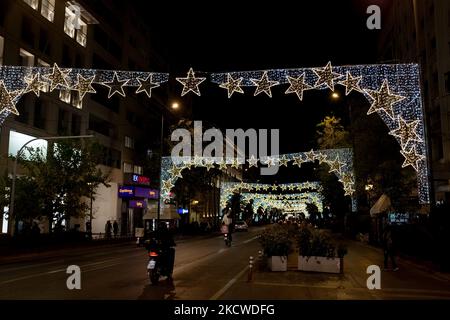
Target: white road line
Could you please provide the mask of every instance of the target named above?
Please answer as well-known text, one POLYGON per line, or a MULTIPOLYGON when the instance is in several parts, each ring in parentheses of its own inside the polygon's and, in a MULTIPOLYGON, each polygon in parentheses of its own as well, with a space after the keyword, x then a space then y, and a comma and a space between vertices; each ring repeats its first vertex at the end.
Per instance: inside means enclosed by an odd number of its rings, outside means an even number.
POLYGON ((247 266, 241 271, 233 278, 222 288, 212 296, 209 300, 216 300, 220 298, 238 279, 247 271, 249 267, 247 266))

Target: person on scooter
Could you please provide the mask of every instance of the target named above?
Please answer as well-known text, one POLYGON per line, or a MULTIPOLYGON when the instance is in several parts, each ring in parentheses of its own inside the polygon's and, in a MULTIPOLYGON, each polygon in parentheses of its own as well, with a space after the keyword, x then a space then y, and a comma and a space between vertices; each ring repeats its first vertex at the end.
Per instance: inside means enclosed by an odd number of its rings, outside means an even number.
POLYGON ((168 278, 169 280, 172 279, 172 275, 174 266, 175 256, 175 250, 174 248, 176 245, 172 234, 168 228, 166 222, 161 222, 156 233, 156 238, 158 241, 164 257, 164 264, 166 267, 168 278))
POLYGON ((222 224, 226 226, 228 231, 228 238, 231 243, 232 239, 232 219, 231 210, 229 209, 224 212, 222 223, 222 224))

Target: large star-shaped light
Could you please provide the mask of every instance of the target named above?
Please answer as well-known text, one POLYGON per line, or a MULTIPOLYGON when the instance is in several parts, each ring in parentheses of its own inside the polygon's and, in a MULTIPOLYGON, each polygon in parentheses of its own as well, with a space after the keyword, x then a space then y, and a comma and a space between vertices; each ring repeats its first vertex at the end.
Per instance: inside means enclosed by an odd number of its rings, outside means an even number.
POLYGON ((258 159, 254 157, 256 156, 252 155, 251 156, 247 161, 249 164, 249 168, 252 167, 257 167, 258 159))
POLYGON ((123 97, 125 97, 124 87, 129 81, 129 79, 121 80, 119 80, 117 72, 114 72, 113 79, 111 80, 113 81, 101 83, 104 85, 108 87, 109 89, 108 98, 110 98, 116 93, 117 93, 123 97))
POLYGON ((352 184, 354 183, 354 181, 352 173, 345 173, 341 175, 341 177, 338 181, 345 185, 352 184))
POLYGON ((310 151, 305 153, 306 159, 306 161, 314 162, 316 159, 316 155, 314 151, 315 150, 310 150, 310 151))
POLYGON ((182 178, 182 174, 181 173, 183 169, 184 168, 180 167, 174 165, 173 167, 172 165, 172 168, 168 170, 169 172, 173 178, 182 178))
POLYGON ((43 87, 43 83, 40 79, 40 75, 41 74, 37 73, 33 76, 29 76, 24 78, 24 82, 25 81, 27 85, 24 91, 24 93, 27 93, 32 91, 38 98, 40 95, 40 91, 41 91, 43 87))
POLYGON ((231 166, 232 167, 236 169, 240 169, 239 168, 240 165, 238 160, 237 158, 233 160, 231 166))
POLYGON ((296 78, 288 76, 287 77, 288 82, 290 83, 290 87, 285 91, 285 94, 294 93, 298 96, 299 100, 302 101, 303 99, 303 93, 305 90, 309 90, 313 88, 313 87, 304 82, 305 77, 305 73, 304 73, 297 78, 296 78))
POLYGON ((298 166, 298 167, 302 167, 301 166, 305 161, 302 156, 297 156, 295 157, 294 158, 294 164, 298 166))
POLYGON ((372 90, 366 89, 365 91, 373 101, 367 113, 369 115, 376 112, 383 111, 389 116, 394 119, 393 105, 405 99, 405 97, 398 95, 392 94, 389 88, 388 81, 384 80, 382 85, 379 90, 372 90))
POLYGON ((212 160, 206 159, 205 162, 205 166, 207 170, 208 171, 213 168, 214 168, 215 164, 214 166, 214 160, 212 160))
POLYGON ((356 189, 354 189, 352 184, 349 184, 344 186, 344 196, 352 196, 354 194, 355 190, 356 189))
POLYGON ((291 161, 290 159, 285 156, 284 156, 280 158, 279 161, 280 166, 283 166, 287 167, 289 162, 291 161))
POLYGON ((163 183, 163 189, 167 191, 168 192, 172 191, 171 190, 174 186, 174 185, 171 179, 167 180, 164 180, 163 183))
POLYGON ((418 170, 419 162, 423 161, 425 158, 425 156, 417 153, 415 144, 409 151, 403 150, 400 151, 401 153, 405 158, 405 159, 402 165, 402 168, 409 166, 412 166, 417 172, 418 170))
POLYGON ((228 169, 227 168, 227 164, 225 160, 222 160, 219 165, 219 169, 224 170, 228 169))
POLYGON ((316 88, 319 87, 324 84, 330 89, 334 91, 334 80, 342 76, 341 74, 334 73, 332 70, 331 62, 328 62, 326 66, 323 68, 313 68, 314 73, 318 76, 318 80, 316 81, 315 86, 316 88))
POLYGON ((138 78, 137 79, 140 85, 138 89, 136 90, 136 94, 143 92, 150 98, 151 98, 151 94, 152 90, 153 89, 160 86, 160 84, 158 83, 154 83, 152 79, 153 75, 150 74, 146 79, 138 78))
POLYGON ((251 79, 251 80, 257 88, 256 89, 254 95, 255 96, 263 92, 269 96, 270 97, 272 97, 271 88, 272 87, 279 84, 279 82, 269 80, 267 71, 264 71, 263 75, 262 76, 259 80, 257 79, 251 79))
POLYGON ((227 89, 228 97, 228 98, 232 98, 231 97, 234 92, 243 93, 244 93, 243 89, 241 87, 241 83, 243 80, 243 78, 233 79, 234 78, 230 75, 232 74, 227 74, 227 82, 225 82, 219 85, 220 89, 221 88, 227 89))
POLYGON ((339 158, 339 156, 337 156, 334 161, 329 161, 328 164, 330 168, 329 173, 336 172, 339 174, 341 174, 342 166, 346 163, 341 162, 339 158))
POLYGON ((346 87, 345 95, 347 96, 349 94, 354 90, 360 92, 362 92, 362 90, 360 86, 360 83, 362 79, 362 77, 353 77, 350 72, 347 71, 346 75, 346 79, 338 82, 340 84, 346 87))
POLYGON ((81 101, 83 99, 86 93, 96 93, 95 89, 91 86, 95 78, 95 75, 91 76, 92 77, 84 78, 81 74, 77 74, 77 82, 74 86, 73 89, 79 92, 79 96, 81 101))
POLYGON ((19 115, 19 113, 15 106, 14 101, 13 103, 14 98, 5 86, 3 80, 1 80, 0 83, 0 113, 7 112, 14 113, 12 114, 19 115))
POLYGON ((321 164, 325 162, 326 162, 327 158, 327 155, 323 153, 319 153, 316 157, 317 160, 319 160, 319 164, 321 164))
POLYGON ((400 115, 397 119, 398 127, 388 133, 391 135, 399 138, 401 142, 402 147, 405 148, 408 144, 410 142, 414 141, 421 142, 423 141, 420 137, 417 132, 417 128, 420 123, 419 119, 407 122, 400 115))
POLYGON ((200 93, 199 86, 202 82, 206 80, 206 78, 204 77, 195 77, 195 74, 192 67, 189 70, 186 78, 179 78, 181 77, 176 78, 177 81, 183 85, 183 89, 181 95, 182 96, 186 95, 187 93, 192 92, 199 96, 201 95, 200 93))
POLYGON ((51 74, 44 76, 44 77, 50 81, 50 91, 52 91, 59 86, 61 88, 69 89, 69 85, 67 81, 67 77, 71 70, 72 69, 70 69, 63 71, 59 68, 57 64, 55 63, 53 67, 53 70, 51 74))

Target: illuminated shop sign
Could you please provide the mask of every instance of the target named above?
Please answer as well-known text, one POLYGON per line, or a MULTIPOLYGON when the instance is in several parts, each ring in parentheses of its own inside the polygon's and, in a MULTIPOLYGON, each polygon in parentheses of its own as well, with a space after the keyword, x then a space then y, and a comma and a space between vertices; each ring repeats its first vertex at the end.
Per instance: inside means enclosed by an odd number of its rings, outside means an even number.
POLYGON ((127 198, 135 196, 134 195, 134 187, 130 186, 120 186, 118 192, 119 197, 123 198, 127 198))
POLYGON ((189 212, 189 210, 188 209, 180 208, 178 210, 178 214, 181 214, 179 215, 184 214, 188 214, 189 212))
POLYGON ((143 176, 135 174, 132 175, 132 180, 134 183, 141 184, 146 184, 146 185, 150 184, 150 178, 148 177, 143 176))
POLYGON ((143 200, 130 200, 129 203, 129 208, 146 208, 147 206, 147 202, 143 200))
POLYGON ((158 190, 154 189, 145 188, 139 187, 135 187, 135 194, 134 192, 135 197, 141 197, 151 199, 158 199, 158 190))

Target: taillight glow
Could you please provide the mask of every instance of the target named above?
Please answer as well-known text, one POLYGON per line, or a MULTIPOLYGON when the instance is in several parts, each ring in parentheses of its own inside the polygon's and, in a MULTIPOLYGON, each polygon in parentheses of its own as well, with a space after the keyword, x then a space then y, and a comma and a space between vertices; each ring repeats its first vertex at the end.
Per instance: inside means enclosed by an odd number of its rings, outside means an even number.
POLYGON ((149 256, 152 257, 157 257, 158 255, 158 253, 156 252, 149 252, 149 256))

